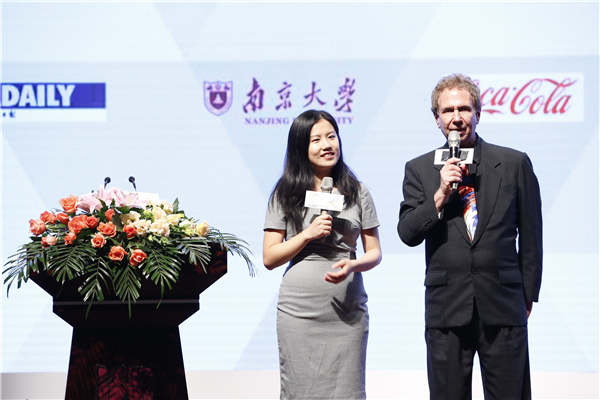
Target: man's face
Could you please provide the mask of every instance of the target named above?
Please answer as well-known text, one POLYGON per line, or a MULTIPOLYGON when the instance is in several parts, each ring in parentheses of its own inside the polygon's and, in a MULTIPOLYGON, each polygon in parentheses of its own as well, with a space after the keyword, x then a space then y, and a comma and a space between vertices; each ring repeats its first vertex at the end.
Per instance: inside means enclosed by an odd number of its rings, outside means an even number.
POLYGON ((450 131, 454 130, 459 132, 461 140, 461 147, 473 147, 476 140, 476 133, 475 129, 481 113, 475 111, 469 92, 465 89, 457 88, 448 88, 441 91, 438 101, 438 114, 434 115, 436 119, 437 126, 441 129, 446 139, 450 131))

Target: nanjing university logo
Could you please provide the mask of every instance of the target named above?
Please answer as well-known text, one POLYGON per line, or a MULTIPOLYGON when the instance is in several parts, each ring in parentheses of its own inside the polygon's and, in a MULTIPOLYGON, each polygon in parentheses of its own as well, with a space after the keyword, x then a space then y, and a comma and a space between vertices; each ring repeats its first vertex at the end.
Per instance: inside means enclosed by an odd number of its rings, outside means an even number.
POLYGON ((204 81, 204 102, 207 109, 212 113, 218 116, 223 114, 229 110, 232 104, 233 94, 233 81, 224 82, 220 81, 210 82, 204 81))

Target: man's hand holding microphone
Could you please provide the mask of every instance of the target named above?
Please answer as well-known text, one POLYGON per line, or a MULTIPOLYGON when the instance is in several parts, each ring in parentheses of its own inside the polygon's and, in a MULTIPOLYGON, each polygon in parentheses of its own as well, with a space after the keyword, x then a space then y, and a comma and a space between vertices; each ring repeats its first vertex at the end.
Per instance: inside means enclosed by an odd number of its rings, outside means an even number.
POLYGON ((448 145, 450 153, 448 159, 440 170, 440 185, 434 196, 434 200, 437 209, 439 213, 452 194, 458 188, 458 184, 462 181, 463 176, 468 174, 467 166, 463 164, 459 166, 460 158, 460 135, 458 131, 450 131, 448 135, 448 145))

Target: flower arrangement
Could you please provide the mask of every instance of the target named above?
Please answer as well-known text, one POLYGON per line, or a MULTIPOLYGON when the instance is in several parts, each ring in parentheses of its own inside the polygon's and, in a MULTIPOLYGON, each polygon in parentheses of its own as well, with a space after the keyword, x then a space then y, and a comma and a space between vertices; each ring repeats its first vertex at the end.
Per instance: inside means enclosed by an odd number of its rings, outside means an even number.
POLYGON ((246 242, 230 234, 222 233, 205 222, 199 223, 189 217, 181 210, 177 199, 172 203, 159 199, 156 194, 126 192, 117 188, 101 189, 96 192, 80 196, 71 195, 59 201, 63 209, 56 212, 44 211, 39 218, 30 220, 31 241, 23 246, 8 259, 4 273, 8 292, 15 279, 18 287, 33 273, 46 271, 62 284, 73 279, 81 279, 82 283, 78 290, 84 301, 91 304, 102 301, 109 292, 130 306, 139 298, 142 279, 149 279, 160 288, 161 296, 177 281, 181 268, 187 263, 201 266, 205 271, 211 256, 210 245, 216 245, 244 259, 252 276, 254 271, 246 242))

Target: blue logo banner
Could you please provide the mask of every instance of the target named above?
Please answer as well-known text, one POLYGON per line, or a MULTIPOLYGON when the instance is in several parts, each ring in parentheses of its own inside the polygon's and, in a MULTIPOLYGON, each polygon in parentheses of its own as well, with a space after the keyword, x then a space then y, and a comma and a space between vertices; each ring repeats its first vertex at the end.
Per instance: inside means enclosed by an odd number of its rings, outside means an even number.
POLYGON ((4 83, 0 84, 0 108, 71 108, 106 108, 106 83, 85 83, 46 82, 42 83, 4 83))

